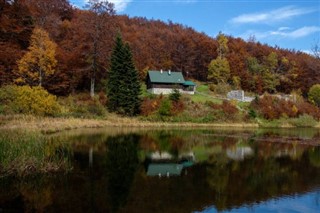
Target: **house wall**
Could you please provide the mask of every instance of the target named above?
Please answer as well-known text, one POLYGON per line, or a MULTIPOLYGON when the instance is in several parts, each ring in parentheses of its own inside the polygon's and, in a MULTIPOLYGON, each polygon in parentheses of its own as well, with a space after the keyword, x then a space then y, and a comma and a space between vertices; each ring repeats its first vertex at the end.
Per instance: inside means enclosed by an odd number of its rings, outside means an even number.
MULTIPOLYGON (((165 88, 151 88, 147 90, 149 91, 148 92, 152 94, 169 94, 173 93, 173 90, 175 89, 165 88)), ((194 91, 187 91, 180 89, 179 90, 180 93, 189 94, 193 95, 194 93, 194 91)))

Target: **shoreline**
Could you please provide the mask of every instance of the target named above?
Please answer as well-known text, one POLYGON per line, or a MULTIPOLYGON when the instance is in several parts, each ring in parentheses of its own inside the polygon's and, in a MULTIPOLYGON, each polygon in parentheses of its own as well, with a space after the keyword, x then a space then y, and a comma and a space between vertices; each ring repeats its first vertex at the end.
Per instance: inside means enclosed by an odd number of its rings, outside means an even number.
POLYGON ((245 122, 237 123, 194 123, 184 122, 180 123, 168 122, 157 122, 143 121, 136 118, 132 118, 115 116, 111 116, 105 119, 97 119, 75 118, 62 118, 40 117, 21 115, 23 116, 19 116, 7 117, 0 117, 0 130, 20 130, 35 131, 39 131, 43 133, 54 133, 69 130, 85 128, 93 128, 116 127, 134 127, 138 128, 153 127, 170 127, 174 128, 178 127, 211 128, 209 127, 217 128, 221 127, 240 128, 238 129, 247 128, 259 128, 259 124, 255 123, 243 123, 245 122))
MULTIPOLYGON (((0 117, 0 130, 15 130, 38 131, 45 134, 54 133, 75 129, 88 128, 120 127, 128 127, 143 128, 150 127, 175 128, 179 127, 186 128, 233 128, 241 129, 246 128, 252 129, 263 128, 299 128, 292 125, 283 123, 281 126, 275 127, 270 127, 264 126, 258 123, 247 123, 243 122, 231 123, 225 123, 221 122, 217 123, 197 123, 183 122, 179 123, 169 122, 157 122, 143 121, 136 118, 122 117, 115 115, 111 115, 104 119, 98 119, 90 118, 92 119, 82 118, 63 118, 41 117, 37 117, 29 115, 16 115, 14 116, 4 116, 0 117)), ((320 124, 317 124, 314 128, 320 128, 320 124)))

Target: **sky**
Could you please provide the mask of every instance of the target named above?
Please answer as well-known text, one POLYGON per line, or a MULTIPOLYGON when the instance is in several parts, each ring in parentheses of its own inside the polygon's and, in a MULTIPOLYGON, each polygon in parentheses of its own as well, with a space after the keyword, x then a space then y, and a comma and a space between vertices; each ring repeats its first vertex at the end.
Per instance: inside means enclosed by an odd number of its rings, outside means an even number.
MULTIPOLYGON (((117 14, 122 15, 124 14, 130 17, 145 17, 149 19, 161 20, 165 22, 170 21, 184 25, 192 28, 199 32, 203 32, 209 36, 214 37, 220 32, 235 37, 239 37, 246 40, 250 37, 254 36, 256 40, 262 43, 287 49, 293 49, 299 51, 310 52, 312 48, 316 43, 320 45, 320 0, 109 0, 114 3, 117 14)), ((80 8, 85 5, 86 0, 70 0, 71 3, 80 8)))

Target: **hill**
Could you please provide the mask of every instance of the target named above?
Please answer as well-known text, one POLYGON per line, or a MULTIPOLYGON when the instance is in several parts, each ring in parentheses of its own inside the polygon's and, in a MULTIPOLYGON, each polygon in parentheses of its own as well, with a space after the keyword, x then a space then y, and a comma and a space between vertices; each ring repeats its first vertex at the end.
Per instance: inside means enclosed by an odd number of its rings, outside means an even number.
MULTIPOLYGON (((157 70, 163 69, 168 70, 182 71, 186 77, 200 81, 207 81, 208 67, 210 61, 217 58, 217 40, 186 26, 169 21, 149 20, 140 17, 130 18, 126 16, 115 15, 111 10, 106 16, 102 17, 91 11, 73 8, 67 0, 50 1, 24 0, 9 1, 5 0, 0 2, 0 85, 11 84, 17 77, 17 62, 24 54, 28 48, 32 31, 37 25, 47 31, 52 39, 57 45, 56 57, 58 62, 56 72, 42 84, 51 93, 59 95, 67 95, 72 92, 89 90, 92 73, 93 62, 97 64, 96 83, 96 91, 104 90, 105 82, 108 77, 108 70, 110 62, 110 57, 115 35, 119 30, 122 34, 123 39, 128 42, 132 50, 136 66, 143 81, 148 69, 157 70), (98 25, 100 32, 96 31, 98 25)), ((301 90, 305 95, 311 86, 320 82, 320 77, 317 73, 320 68, 320 60, 305 53, 274 47, 259 43, 253 39, 247 41, 227 35, 229 52, 225 54, 230 66, 230 76, 227 83, 241 88, 245 90, 260 94, 266 91, 289 93, 294 90, 301 90)))

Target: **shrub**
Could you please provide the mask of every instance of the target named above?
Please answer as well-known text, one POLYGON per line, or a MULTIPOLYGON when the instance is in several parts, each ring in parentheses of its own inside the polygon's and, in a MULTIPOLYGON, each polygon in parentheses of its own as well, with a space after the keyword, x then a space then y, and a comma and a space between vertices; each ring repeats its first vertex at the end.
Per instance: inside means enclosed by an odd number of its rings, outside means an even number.
POLYGON ((163 99, 159 108, 158 112, 160 116, 170 116, 171 114, 171 104, 170 100, 166 99, 164 99, 164 101, 163 99))
POLYGON ((291 120, 291 124, 297 127, 314 127, 317 123, 313 117, 309 115, 303 114, 305 115, 301 115, 297 118, 291 120))
POLYGON ((307 102, 300 102, 297 104, 298 112, 297 114, 300 115, 306 114, 310 115, 316 119, 320 120, 320 109, 316 106, 307 102))
POLYGON ((174 102, 178 102, 180 100, 181 96, 181 95, 179 91, 180 90, 174 89, 172 93, 169 95, 169 99, 174 102))
POLYGON ((1 88, 0 89, 0 114, 13 114, 14 112, 14 106, 13 102, 15 99, 17 95, 17 91, 16 86, 9 85, 1 88))
POLYGON ((57 101, 57 97, 49 93, 41 87, 17 86, 8 86, 1 89, 1 95, 0 99, 1 103, 7 106, 7 109, 1 109, 6 110, 10 109, 12 112, 17 113, 30 114, 44 116, 44 115, 49 116, 57 115, 61 111, 61 107, 57 101))
POLYGON ((181 100, 179 101, 173 101, 171 105, 171 113, 172 115, 176 115, 184 111, 184 104, 181 100))
POLYGON ((209 89, 215 93, 221 95, 225 95, 231 90, 231 86, 229 84, 223 83, 219 83, 217 84, 211 84, 209 85, 209 89))
POLYGON ((69 98, 63 99, 63 104, 65 107, 64 117, 65 116, 80 117, 85 118, 83 117, 89 118, 99 116, 99 117, 104 116, 105 116, 107 112, 105 107, 104 107, 107 100, 106 95, 105 97, 104 93, 100 92, 99 95, 98 95, 93 98, 88 94, 80 94, 67 97, 69 98))
POLYGON ((38 87, 20 86, 22 87, 17 87, 17 96, 13 103, 17 106, 17 111, 20 113, 39 115, 43 116, 44 115, 48 115, 52 116, 57 114, 60 113, 61 108, 57 101, 57 97, 48 93, 46 90, 41 87, 36 86, 38 87))
POLYGON ((147 116, 153 113, 159 109, 161 102, 161 101, 163 98, 163 96, 156 96, 155 95, 148 97, 144 98, 141 104, 140 109, 141 115, 147 116))
POLYGON ((315 104, 315 105, 320 106, 320 84, 315 84, 317 85, 314 85, 309 89, 308 96, 309 101, 315 104))
POLYGON ((301 115, 306 114, 310 115, 316 119, 320 119, 320 113, 319 108, 302 100, 296 103, 293 102, 289 100, 285 100, 274 97, 269 95, 265 95, 264 97, 256 99, 256 100, 251 103, 251 107, 252 109, 257 111, 264 118, 270 120, 274 119, 278 119, 282 117, 296 118, 296 117, 301 115))

